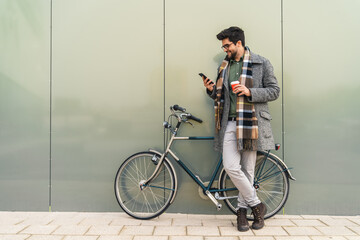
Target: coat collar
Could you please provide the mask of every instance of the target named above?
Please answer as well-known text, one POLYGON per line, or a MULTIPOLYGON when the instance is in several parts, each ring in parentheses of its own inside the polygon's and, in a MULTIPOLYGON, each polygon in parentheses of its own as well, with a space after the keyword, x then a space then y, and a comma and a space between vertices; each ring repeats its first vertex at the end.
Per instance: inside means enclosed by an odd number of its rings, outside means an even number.
POLYGON ((262 62, 260 56, 255 53, 251 51, 250 50, 251 58, 252 63, 261 64, 262 62))

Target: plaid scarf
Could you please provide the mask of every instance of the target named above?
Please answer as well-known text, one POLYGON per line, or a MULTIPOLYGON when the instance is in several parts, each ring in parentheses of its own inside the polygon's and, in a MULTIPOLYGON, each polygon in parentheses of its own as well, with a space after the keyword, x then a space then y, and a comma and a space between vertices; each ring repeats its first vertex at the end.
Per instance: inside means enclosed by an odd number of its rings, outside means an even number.
MULTIPOLYGON (((255 109, 254 104, 250 103, 245 95, 237 96, 236 119, 236 135, 238 142, 238 150, 257 150, 258 128, 258 122, 255 113, 255 109)), ((223 113, 224 100, 223 87, 223 81, 226 75, 227 69, 229 62, 227 58, 225 58, 220 66, 217 80, 216 85, 215 113, 216 133, 220 130, 221 125, 221 121, 223 113)), ((249 47, 245 47, 244 59, 243 61, 242 72, 239 81, 241 85, 245 85, 248 89, 253 87, 252 70, 252 65, 249 47)))

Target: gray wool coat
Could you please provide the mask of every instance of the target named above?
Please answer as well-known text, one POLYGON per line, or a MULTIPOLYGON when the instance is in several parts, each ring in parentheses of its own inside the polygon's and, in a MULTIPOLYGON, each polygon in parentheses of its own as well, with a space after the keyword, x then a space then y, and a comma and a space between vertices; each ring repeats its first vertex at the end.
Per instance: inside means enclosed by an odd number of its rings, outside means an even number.
MULTIPOLYGON (((275 145, 270 122, 272 118, 269 112, 268 104, 267 102, 276 100, 279 96, 280 90, 276 77, 274 75, 273 68, 269 60, 252 52, 251 53, 253 84, 253 88, 250 88, 251 96, 247 99, 254 104, 256 116, 258 120, 258 150, 267 150, 274 149, 275 145)), ((225 78, 223 82, 224 88, 224 107, 220 131, 215 134, 215 138, 214 147, 216 151, 222 152, 225 132, 228 121, 230 107, 229 86, 228 82, 229 80, 229 72, 227 67, 225 75, 225 78)), ((214 86, 213 92, 207 91, 208 95, 214 100, 216 97, 216 87, 214 86)))

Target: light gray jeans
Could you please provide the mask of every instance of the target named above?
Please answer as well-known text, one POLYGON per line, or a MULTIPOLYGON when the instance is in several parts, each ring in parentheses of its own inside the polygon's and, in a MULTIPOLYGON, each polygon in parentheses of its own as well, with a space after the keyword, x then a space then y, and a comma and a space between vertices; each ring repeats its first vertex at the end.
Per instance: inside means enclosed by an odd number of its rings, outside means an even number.
POLYGON ((256 165, 256 151, 238 151, 237 147, 236 130, 236 121, 229 121, 226 130, 224 138, 223 149, 223 163, 225 170, 236 187, 239 191, 238 200, 238 208, 244 208, 253 207, 261 202, 257 196, 255 188, 253 186, 255 163, 256 165))

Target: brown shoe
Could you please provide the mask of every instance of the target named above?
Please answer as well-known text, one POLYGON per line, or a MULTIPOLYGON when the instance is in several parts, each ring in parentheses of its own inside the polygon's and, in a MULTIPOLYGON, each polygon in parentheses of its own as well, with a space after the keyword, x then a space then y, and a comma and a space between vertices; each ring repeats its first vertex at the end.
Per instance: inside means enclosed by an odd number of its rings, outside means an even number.
POLYGON ((247 209, 245 208, 239 208, 237 211, 237 225, 238 231, 244 232, 249 230, 249 223, 248 223, 246 215, 247 215, 247 209))
POLYGON ((253 215, 254 215, 254 221, 252 225, 252 228, 256 230, 260 229, 264 227, 264 217, 267 211, 267 210, 266 206, 262 203, 259 204, 253 207, 251 207, 253 215))

